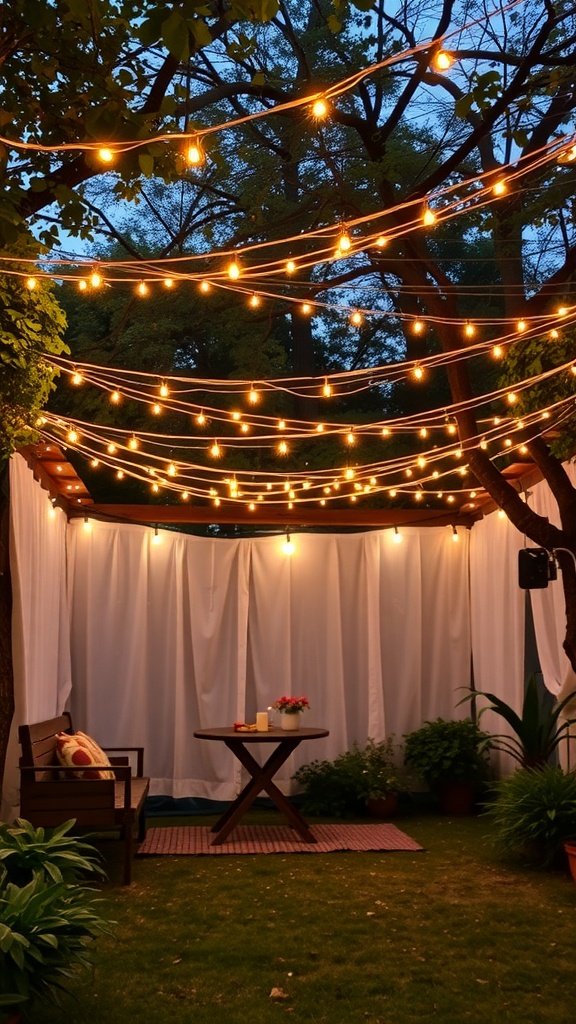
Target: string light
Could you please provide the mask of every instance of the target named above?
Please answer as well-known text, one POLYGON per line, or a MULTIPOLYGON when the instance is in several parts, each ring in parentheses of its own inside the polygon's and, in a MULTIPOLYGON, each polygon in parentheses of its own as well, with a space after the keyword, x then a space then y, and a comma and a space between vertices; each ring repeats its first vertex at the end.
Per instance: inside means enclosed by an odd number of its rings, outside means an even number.
POLYGON ((210 449, 210 453, 212 457, 216 458, 220 457, 221 453, 221 449, 217 441, 215 439, 210 449))
POLYGON ((137 294, 141 297, 146 297, 149 293, 149 288, 145 281, 140 281, 137 286, 136 290, 137 294))
POLYGON ((157 525, 155 525, 154 530, 152 541, 153 545, 159 545, 161 542, 161 537, 159 533, 159 530, 157 525))
POLYGON ((496 181, 492 188, 492 191, 495 196, 501 196, 507 193, 508 189, 507 183, 504 179, 500 179, 496 181))
POLYGON ((82 374, 75 370, 71 377, 71 383, 76 386, 80 386, 83 382, 83 378, 82 374))
POLYGON ((31 276, 26 279, 26 286, 28 290, 32 291, 36 288, 38 283, 36 278, 31 276))
POLYGON ((296 269, 296 264, 294 260, 290 259, 286 262, 285 270, 287 274, 291 275, 295 273, 296 269))
POLYGON ((198 139, 197 139, 189 145, 186 150, 186 161, 189 166, 198 166, 203 164, 205 160, 205 154, 198 139))
POLYGON ((252 384, 249 392, 248 397, 249 402, 253 405, 258 404, 260 397, 259 393, 254 387, 252 384))
POLYGON ((453 542, 457 542, 459 541, 459 537, 457 529, 455 525, 453 525, 452 528, 452 540, 453 542))
POLYGON ((114 162, 115 157, 115 153, 111 148, 107 147, 102 147, 97 150, 97 155, 100 161, 105 164, 110 164, 114 162))
POLYGON ((251 308, 258 308, 261 304, 261 300, 259 296, 254 292, 249 299, 249 304, 251 308))
POLYGON ((323 386, 322 393, 324 397, 330 397, 332 394, 332 387, 326 377, 323 386))
POLYGON ((437 219, 436 215, 434 213, 430 208, 426 208, 423 215, 423 222, 424 226, 431 226, 435 224, 437 219))
POLYGON ((393 534, 392 539, 394 543, 398 544, 402 542, 402 535, 401 535, 397 526, 394 526, 394 530, 393 534))
POLYGON ((241 271, 238 263, 236 259, 234 259, 227 265, 227 273, 229 278, 234 281, 239 279, 241 271))
POLYGON ((103 280, 102 276, 99 272, 95 270, 91 274, 89 279, 91 287, 94 289, 98 289, 102 286, 103 280))
POLYGON ((433 62, 434 70, 441 72, 449 70, 454 63, 455 58, 452 54, 444 50, 440 50, 434 55, 433 62))
POLYGON ((85 515, 83 524, 83 528, 85 532, 90 532, 92 528, 92 525, 87 515, 86 517, 85 515))
POLYGON ((326 118, 329 112, 329 105, 324 99, 320 98, 313 102, 311 109, 312 115, 315 119, 320 120, 326 118))
POLYGON ((295 551, 295 546, 291 538, 289 531, 287 529, 286 534, 286 538, 283 545, 282 549, 284 554, 289 557, 293 555, 295 551))
POLYGON ((162 398, 167 398, 169 395, 169 389, 166 383, 163 381, 159 388, 159 396, 162 398))

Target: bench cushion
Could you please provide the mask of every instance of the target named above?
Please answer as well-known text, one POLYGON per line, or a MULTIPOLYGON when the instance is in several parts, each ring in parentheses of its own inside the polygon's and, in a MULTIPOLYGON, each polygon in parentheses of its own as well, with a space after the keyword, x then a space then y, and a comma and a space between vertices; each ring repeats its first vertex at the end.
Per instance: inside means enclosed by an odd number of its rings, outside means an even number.
POLYGON ((63 732, 57 734, 57 745, 56 750, 59 763, 66 766, 83 768, 77 774, 79 778, 88 779, 115 779, 114 771, 102 770, 102 765, 111 765, 108 757, 95 741, 81 731, 71 734, 63 732), (95 765, 100 767, 96 768, 90 767, 95 765))

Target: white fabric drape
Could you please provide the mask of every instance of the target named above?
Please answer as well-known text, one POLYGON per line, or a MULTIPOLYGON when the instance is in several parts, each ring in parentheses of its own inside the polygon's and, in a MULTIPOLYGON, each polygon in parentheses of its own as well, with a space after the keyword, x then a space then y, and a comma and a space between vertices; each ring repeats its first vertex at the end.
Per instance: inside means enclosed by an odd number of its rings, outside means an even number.
POLYGON ((291 559, 283 555, 279 538, 234 541, 205 540, 161 530, 162 543, 154 546, 152 529, 96 522, 89 534, 77 520, 69 528, 73 674, 72 706, 76 721, 106 745, 143 744, 147 751, 147 767, 156 793, 229 798, 239 786, 238 770, 223 746, 193 740, 194 728, 250 719, 284 693, 302 693, 312 701, 307 723, 328 727, 331 736, 311 750, 303 743, 278 778, 286 790, 295 767, 315 757, 332 757, 354 743, 408 730, 420 724, 421 715, 453 715, 456 688, 469 680, 469 630, 466 531, 456 546, 448 529, 404 530, 404 544, 392 545, 390 532, 350 535, 294 535, 297 551, 291 559))
MULTIPOLYGON (((472 644, 474 683, 477 690, 492 692, 518 711, 522 708, 524 682, 525 592, 519 589, 517 564, 519 548, 524 544, 523 536, 505 519, 494 513, 474 525, 472 532, 470 565, 472 644)), ((491 733, 511 734, 504 720, 488 710, 481 718, 481 727, 491 733)), ((493 758, 498 772, 505 773, 513 770, 514 762, 508 755, 494 753, 493 758)), ((485 706, 487 702, 479 697, 478 708, 485 706)))
MULTIPOLYGON (((240 787, 240 767, 223 745, 193 739, 195 729, 242 719, 251 720, 283 693, 307 695, 313 707, 304 721, 330 729, 329 739, 309 746, 301 744, 278 781, 289 792, 294 768, 314 758, 332 757, 352 744, 395 734, 397 740, 429 718, 465 716, 468 706, 455 707, 471 678, 471 653, 476 687, 493 691, 518 708, 523 695, 524 595, 517 583, 517 550, 525 541, 508 523, 494 515, 460 533, 456 544, 448 527, 402 528, 402 544, 393 543, 392 530, 353 534, 295 534, 295 556, 285 557, 278 537, 243 540, 204 539, 162 529, 158 546, 151 528, 95 521, 89 532, 78 518, 67 525, 61 512, 49 517, 50 503, 20 456, 12 460, 12 566, 15 590, 13 627, 18 708, 14 722, 37 720, 61 712, 68 697, 76 724, 107 746, 144 745, 154 793, 229 799, 240 787)), ((551 663, 544 670, 550 689, 562 679, 562 662, 558 655, 563 619, 560 583, 533 597, 540 658, 551 663)), ((486 728, 500 732, 502 723, 485 717, 486 728)), ((17 764, 17 748, 9 756, 17 764)))
POLYGON ((8 820, 19 803, 19 789, 17 724, 50 718, 62 712, 71 689, 71 675, 69 641, 70 632, 66 595, 66 517, 60 509, 53 507, 48 495, 35 480, 22 456, 13 456, 10 463, 10 559, 13 596, 12 635, 15 699, 15 712, 7 757, 3 793, 2 817, 8 820))

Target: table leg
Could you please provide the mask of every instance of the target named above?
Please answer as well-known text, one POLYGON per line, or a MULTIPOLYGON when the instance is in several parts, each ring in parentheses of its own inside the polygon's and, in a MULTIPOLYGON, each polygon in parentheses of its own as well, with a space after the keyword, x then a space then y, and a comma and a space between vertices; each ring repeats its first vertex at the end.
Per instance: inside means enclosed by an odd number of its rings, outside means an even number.
POLYGON ((221 845, 251 805, 260 792, 265 791, 290 824, 305 842, 312 843, 318 842, 303 817, 273 782, 273 777, 301 741, 297 736, 279 740, 279 743, 262 767, 252 756, 243 742, 234 738, 226 739, 225 743, 249 773, 251 777, 243 789, 211 830, 217 834, 210 845, 221 845))

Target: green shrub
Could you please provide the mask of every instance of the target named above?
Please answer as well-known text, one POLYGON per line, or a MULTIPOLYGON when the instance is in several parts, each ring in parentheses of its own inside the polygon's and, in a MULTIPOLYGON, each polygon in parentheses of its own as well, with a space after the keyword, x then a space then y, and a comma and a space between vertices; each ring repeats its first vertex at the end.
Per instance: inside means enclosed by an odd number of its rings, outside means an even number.
POLYGON ((355 743, 351 749, 339 755, 332 761, 314 761, 298 769, 293 778, 304 788, 303 805, 306 814, 345 817, 364 812, 366 801, 369 797, 379 797, 393 791, 397 792, 402 788, 394 762, 394 743, 390 738, 377 743, 370 738, 363 749, 355 743))
POLYGON ((495 844, 502 850, 525 854, 545 865, 551 865, 561 852, 563 841, 576 838, 576 771, 565 772, 557 766, 545 765, 532 768, 519 768, 510 776, 496 782, 492 788, 494 799, 485 812, 492 824, 495 844))
POLYGON ((479 729, 478 725, 470 719, 449 721, 440 718, 427 722, 420 728, 405 736, 404 760, 406 765, 410 767, 435 791, 445 781, 476 782, 486 778, 488 771, 488 753, 490 745, 490 737, 479 729))

